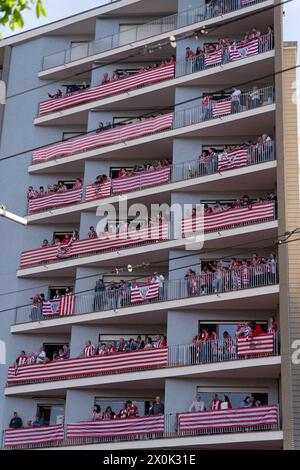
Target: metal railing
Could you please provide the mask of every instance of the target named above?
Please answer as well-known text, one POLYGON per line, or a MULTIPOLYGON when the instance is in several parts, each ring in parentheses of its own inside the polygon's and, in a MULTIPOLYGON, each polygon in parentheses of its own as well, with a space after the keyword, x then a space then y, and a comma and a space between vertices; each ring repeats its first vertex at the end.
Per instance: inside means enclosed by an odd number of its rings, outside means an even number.
MULTIPOLYGON (((141 302, 139 305, 149 305, 164 302, 176 300, 207 296, 219 293, 233 292, 242 290, 274 285, 278 283, 277 269, 274 273, 269 265, 261 265, 257 267, 249 267, 246 272, 243 268, 238 268, 232 271, 227 271, 220 276, 211 272, 196 276, 192 278, 175 280, 166 280, 161 287, 157 298, 150 301, 141 302)), ((119 289, 112 289, 106 286, 105 290, 101 290, 80 294, 76 294, 75 315, 83 315, 94 312, 115 311, 123 308, 135 306, 131 303, 131 291, 129 288, 119 289)), ((50 322, 55 318, 62 318, 58 315, 47 319, 42 315, 42 307, 35 305, 29 305, 16 308, 16 324, 26 323, 36 321, 46 320, 50 322)))
MULTIPOLYGON (((175 77, 178 77, 213 68, 233 62, 237 62, 245 58, 258 56, 255 54, 241 56, 239 60, 231 58, 230 50, 230 46, 228 46, 224 48, 223 47, 220 61, 216 61, 215 63, 207 64, 205 60, 205 55, 198 56, 194 56, 190 58, 183 61, 176 61, 176 70, 175 77)), ((258 37, 258 55, 272 50, 274 49, 274 39, 272 35, 268 34, 258 37)), ((237 42, 235 45, 239 45, 241 43, 237 42)))
POLYGON ((233 100, 231 97, 227 98, 214 101, 214 100, 205 101, 205 99, 200 100, 200 103, 196 106, 189 107, 185 109, 175 111, 174 116, 173 128, 175 129, 200 123, 225 116, 241 113, 266 106, 275 103, 275 91, 273 86, 268 86, 266 87, 247 92, 241 93, 239 100, 233 100))
POLYGON ((187 10, 134 27, 130 30, 123 33, 119 33, 88 42, 85 49, 82 50, 82 54, 78 53, 81 46, 62 50, 44 57, 42 65, 42 71, 70 63, 81 58, 85 58, 140 41, 179 29, 191 25, 217 17, 231 12, 240 10, 246 7, 260 4, 265 0, 253 0, 250 5, 245 5, 239 0, 217 0, 210 5, 204 5, 200 7, 187 10), (72 54, 76 55, 76 60, 72 54))
MULTIPOLYGON (((164 185, 168 184, 219 173, 218 166, 218 158, 221 152, 215 154, 213 158, 207 163, 201 161, 201 159, 184 162, 172 165, 170 165, 170 177, 169 181, 161 183, 158 185, 164 185)), ((247 161, 245 166, 250 166, 275 160, 275 146, 273 140, 262 144, 252 145, 248 146, 248 152, 247 161)), ((114 193, 112 185, 108 195, 104 196, 101 196, 101 184, 98 190, 99 196, 92 199, 87 199, 87 189, 90 185, 83 186, 81 200, 62 205, 50 205, 42 209, 30 212, 28 208, 29 215, 35 214, 47 211, 54 208, 65 207, 69 205, 80 204, 84 202, 89 202, 114 196, 119 195, 120 191, 118 193, 114 193)), ((139 180, 135 183, 135 187, 127 190, 125 194, 132 192, 139 191, 143 189, 147 189, 152 187, 156 187, 158 183, 156 182, 151 185, 143 183, 145 175, 150 173, 146 171, 142 171, 140 174, 133 177, 139 176, 139 180)), ((150 172, 153 174, 156 170, 150 172)), ((237 170, 241 167, 237 166, 237 170)), ((157 167, 157 171, 161 170, 157 167)), ((71 189, 69 193, 73 190, 71 189)))
MULTIPOLYGON (((267 419, 261 419, 262 423, 254 423, 235 425, 230 423, 230 417, 228 420, 228 426, 224 422, 224 427, 217 426, 213 427, 213 419, 211 419, 211 423, 202 428, 196 429, 187 429, 183 432, 180 428, 179 420, 181 413, 168 413, 163 416, 164 428, 163 432, 151 432, 151 428, 141 433, 128 435, 119 435, 104 437, 81 437, 73 438, 67 437, 67 430, 68 424, 65 424, 65 436, 64 441, 43 443, 37 442, 33 444, 26 444, 25 441, 22 445, 5 447, 5 431, 3 431, 2 442, 2 449, 39 448, 86 445, 91 444, 102 444, 114 442, 122 442, 173 438, 201 436, 230 434, 256 432, 273 431, 280 430, 280 422, 279 405, 264 405, 265 413, 272 412, 272 418, 268 424, 267 419)), ((243 414, 243 410, 249 414, 249 410, 255 415, 257 411, 259 415, 261 407, 249 408, 233 408, 231 411, 243 414)), ((199 416, 203 413, 207 411, 199 412, 199 416)), ((26 428, 23 429, 26 433, 26 428)), ((255 416, 253 421, 255 422, 255 416)))
POLYGON ((42 162, 84 153, 90 150, 94 150, 98 148, 104 148, 122 142, 127 142, 147 136, 156 135, 160 133, 165 133, 171 130, 229 116, 264 107, 274 103, 275 101, 275 90, 273 84, 262 88, 253 87, 253 91, 243 92, 238 99, 231 96, 221 99, 215 100, 208 97, 199 98, 198 104, 182 109, 182 105, 178 105, 174 113, 170 113, 153 118, 149 118, 147 125, 153 125, 153 129, 145 131, 145 126, 139 126, 137 133, 133 132, 128 136, 124 137, 124 127, 126 130, 126 124, 118 129, 113 138, 110 142, 102 144, 100 139, 95 142, 92 136, 97 135, 96 131, 91 132, 81 137, 64 142, 59 142, 38 148, 33 151, 33 157, 32 161, 33 165, 42 162), (92 139, 92 146, 90 136, 92 139))
MULTIPOLYGON (((250 342, 246 344, 247 351, 240 349, 239 340, 235 338, 203 341, 185 345, 175 345, 164 348, 158 348, 120 352, 108 353, 102 356, 98 356, 82 358, 73 358, 59 362, 53 361, 43 365, 23 366, 16 368, 10 366, 9 370, 7 386, 19 386, 25 384, 35 384, 56 381, 105 376, 135 372, 140 372, 158 369, 173 368, 233 361, 274 356, 280 355, 277 335, 266 334, 261 336, 256 336, 252 339, 255 343, 250 342), (114 360, 115 366, 107 367, 107 361, 114 360), (259 346, 264 348, 263 353, 259 346)), ((246 343, 243 342, 243 349, 246 343)))

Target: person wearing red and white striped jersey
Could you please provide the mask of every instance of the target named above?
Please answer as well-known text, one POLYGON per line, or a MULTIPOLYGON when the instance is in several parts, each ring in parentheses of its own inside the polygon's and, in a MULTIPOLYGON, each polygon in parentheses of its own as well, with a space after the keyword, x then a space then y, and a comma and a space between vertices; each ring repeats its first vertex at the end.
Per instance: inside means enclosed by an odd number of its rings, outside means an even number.
POLYGON ((72 189, 81 189, 83 185, 82 180, 81 178, 76 178, 76 181, 72 189))
POLYGON ((132 404, 134 403, 130 400, 126 402, 127 408, 126 410, 127 414, 127 418, 133 418, 138 417, 139 414, 137 406, 132 404))
POLYGON ((89 339, 85 344, 85 346, 80 357, 90 357, 95 356, 95 348, 91 341, 89 339))
POLYGON ((16 366, 20 366, 28 364, 27 363, 27 358, 26 353, 25 351, 21 351, 19 356, 18 357, 15 362, 16 366))
POLYGON ((27 365, 31 365, 36 363, 36 357, 34 353, 30 352, 28 355, 27 360, 27 365))
POLYGON ((210 404, 210 409, 213 411, 219 410, 221 407, 221 403, 223 402, 219 399, 217 394, 213 394, 212 397, 211 406, 210 404))

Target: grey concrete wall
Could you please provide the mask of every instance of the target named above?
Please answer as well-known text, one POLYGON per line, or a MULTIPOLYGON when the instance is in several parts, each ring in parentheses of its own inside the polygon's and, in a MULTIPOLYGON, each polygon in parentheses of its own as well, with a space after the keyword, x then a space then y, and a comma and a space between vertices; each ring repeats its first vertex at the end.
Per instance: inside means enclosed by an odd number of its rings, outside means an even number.
POLYGON ((165 399, 166 407, 165 412, 168 414, 173 414, 179 411, 188 411, 189 408, 197 392, 197 387, 210 388, 217 392, 215 387, 226 388, 228 387, 229 397, 231 388, 239 389, 246 392, 256 387, 259 389, 266 389, 266 393, 268 393, 269 403, 274 404, 278 403, 278 384, 277 380, 272 379, 247 379, 239 378, 238 382, 234 379, 204 379, 199 376, 199 378, 187 379, 189 378, 175 379, 167 379, 165 386, 165 399))

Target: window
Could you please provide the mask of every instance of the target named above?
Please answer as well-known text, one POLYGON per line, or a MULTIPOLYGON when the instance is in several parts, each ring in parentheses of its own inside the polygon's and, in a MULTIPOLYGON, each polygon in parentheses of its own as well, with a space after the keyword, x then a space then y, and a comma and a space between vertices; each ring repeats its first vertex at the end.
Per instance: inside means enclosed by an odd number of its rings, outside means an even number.
MULTIPOLYGON (((244 320, 242 321, 235 321, 217 322, 199 321, 199 334, 203 329, 207 329, 209 333, 216 332, 219 339, 222 339, 223 335, 224 332, 227 331, 233 340, 235 338, 236 330, 237 332, 237 327, 239 323, 245 323, 246 321, 244 320)), ((268 322, 263 320, 264 321, 256 321, 256 324, 260 324, 265 331, 267 330, 268 322)), ((251 321, 250 319, 249 322, 251 321)))
POLYGON ((122 168, 130 172, 133 171, 134 168, 132 167, 126 166, 124 167, 114 167, 110 168, 110 178, 114 179, 118 177, 118 175, 122 168))
POLYGON ((65 407, 64 403, 60 404, 41 404, 37 405, 37 409, 36 416, 39 417, 43 417, 45 421, 45 425, 52 425, 63 424, 64 421, 65 407))
POLYGON ((139 335, 143 341, 146 341, 147 337, 149 337, 153 339, 158 335, 162 336, 164 334, 160 333, 155 332, 157 333, 138 333, 140 334, 135 333, 131 334, 127 333, 113 334, 99 334, 99 343, 113 344, 115 346, 117 345, 121 337, 125 339, 125 341, 129 341, 131 338, 136 339, 139 335))
POLYGON ((137 406, 139 414, 139 416, 144 416, 148 414, 153 398, 142 399, 138 398, 134 398, 131 396, 127 397, 107 399, 109 398, 101 398, 95 397, 95 405, 99 405, 101 408, 101 410, 105 412, 106 408, 109 406, 111 407, 114 413, 118 414, 122 410, 123 406, 128 400, 132 401, 133 405, 137 406))
POLYGON ((74 41, 72 42, 71 43, 71 61, 79 60, 80 59, 88 56, 89 52, 89 42, 87 41, 74 41))
POLYGON ((138 24, 120 24, 119 29, 119 46, 120 46, 132 43, 130 42, 135 42, 138 38, 138 27, 142 25, 138 24))
POLYGON ((122 125, 132 124, 138 122, 140 122, 140 118, 138 117, 126 116, 128 117, 114 117, 113 120, 113 127, 124 126, 122 125))
POLYGON ((211 404, 213 394, 217 394, 219 399, 223 399, 224 395, 227 395, 229 398, 233 408, 238 408, 242 406, 244 399, 248 396, 253 397, 255 401, 259 401, 261 405, 268 405, 268 393, 267 389, 262 389, 251 387, 246 388, 244 387, 212 387, 208 388, 200 386, 197 387, 197 395, 201 396, 205 404, 205 408, 209 411, 211 404))
POLYGON ((83 135, 87 135, 86 134, 85 132, 63 132, 63 139, 61 140, 67 140, 73 138, 79 137, 83 135))
POLYGON ((43 346, 45 349, 46 355, 48 359, 52 360, 53 356, 54 353, 58 353, 59 350, 63 348, 64 345, 68 345, 67 346, 69 345, 65 343, 44 343, 43 346))
POLYGON ((48 297, 49 299, 53 299, 56 294, 56 290, 57 292, 58 290, 60 295, 64 295, 66 293, 66 289, 70 289, 68 290, 71 291, 73 290, 73 287, 69 286, 65 286, 67 287, 50 287, 48 293, 48 297))
POLYGON ((58 180, 58 183, 61 183, 66 186, 68 190, 73 188, 73 187, 76 182, 75 180, 58 180))
POLYGON ((67 234, 70 238, 71 236, 72 238, 73 232, 55 232, 53 233, 53 237, 54 241, 56 239, 60 241, 61 242, 65 237, 67 234))

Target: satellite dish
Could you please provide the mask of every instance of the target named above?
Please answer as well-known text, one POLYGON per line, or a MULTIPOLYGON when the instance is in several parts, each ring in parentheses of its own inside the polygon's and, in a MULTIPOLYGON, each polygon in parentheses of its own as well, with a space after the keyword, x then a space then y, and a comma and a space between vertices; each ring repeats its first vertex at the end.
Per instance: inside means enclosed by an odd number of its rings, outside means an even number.
POLYGON ((133 270, 132 264, 131 266, 130 263, 127 267, 128 272, 130 272, 130 274, 133 270))

